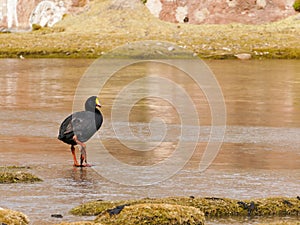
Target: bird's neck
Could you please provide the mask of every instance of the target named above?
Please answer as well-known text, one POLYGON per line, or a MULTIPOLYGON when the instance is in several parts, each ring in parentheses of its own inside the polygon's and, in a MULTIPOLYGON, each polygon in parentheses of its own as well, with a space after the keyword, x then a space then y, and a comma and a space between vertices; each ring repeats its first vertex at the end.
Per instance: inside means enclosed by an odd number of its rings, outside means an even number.
POLYGON ((100 114, 101 116, 101 114, 100 110, 96 109, 95 108, 95 113, 98 114, 100 114))

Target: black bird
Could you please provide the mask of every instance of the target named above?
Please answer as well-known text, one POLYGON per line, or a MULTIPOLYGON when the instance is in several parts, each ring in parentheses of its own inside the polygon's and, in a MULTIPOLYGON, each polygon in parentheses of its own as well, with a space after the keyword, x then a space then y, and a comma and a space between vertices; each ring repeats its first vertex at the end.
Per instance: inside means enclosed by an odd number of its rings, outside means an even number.
POLYGON ((91 96, 86 100, 85 105, 85 111, 76 112, 66 118, 62 123, 60 127, 59 132, 58 139, 70 145, 71 145, 71 150, 73 157, 74 162, 74 166, 91 166, 87 162, 86 146, 84 142, 88 141, 99 129, 101 126, 103 121, 103 117, 99 109, 101 106, 99 99, 95 96, 91 96), (79 165, 76 158, 75 149, 74 145, 79 145, 80 150, 81 152, 80 163, 79 165), (85 165, 82 163, 85 162, 85 165))

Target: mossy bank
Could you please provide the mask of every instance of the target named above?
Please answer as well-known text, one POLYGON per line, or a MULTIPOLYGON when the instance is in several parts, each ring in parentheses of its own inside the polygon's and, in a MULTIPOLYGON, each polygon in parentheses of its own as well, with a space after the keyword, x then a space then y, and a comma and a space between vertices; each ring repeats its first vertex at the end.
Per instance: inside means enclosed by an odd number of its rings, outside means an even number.
POLYGON ((230 199, 226 198, 206 197, 192 197, 172 197, 152 199, 149 198, 137 200, 107 201, 96 201, 88 202, 72 209, 70 213, 79 216, 97 216, 94 221, 88 221, 92 224, 205 224, 205 219, 213 219, 233 217, 233 218, 244 217, 252 217, 254 216, 263 218, 278 217, 284 217, 288 216, 296 220, 286 222, 280 221, 270 224, 299 224, 295 222, 300 215, 300 197, 291 198, 283 197, 274 197, 257 199, 243 200, 230 199))
POLYGON ((134 9, 123 9, 110 7, 111 1, 105 0, 96 0, 91 2, 90 8, 86 11, 78 15, 66 15, 62 21, 52 28, 43 28, 31 32, 13 33, 0 33, 0 57, 41 57, 91 58, 97 58, 111 50, 126 43, 137 41, 155 40, 172 42, 177 45, 190 50, 195 54, 203 58, 214 58, 219 59, 234 58, 236 54, 245 53, 251 54, 252 58, 292 58, 300 59, 300 49, 299 45, 300 27, 299 15, 294 16, 281 21, 267 24, 257 25, 230 24, 228 25, 207 25, 175 24, 162 21, 156 18, 142 5, 134 9))
POLYGON ((75 215, 86 216, 91 216, 100 214, 108 209, 113 208, 119 205, 151 204, 169 204, 174 205, 194 207, 199 209, 203 212, 205 216, 210 217, 235 216, 270 216, 274 215, 283 216, 300 216, 300 202, 299 198, 290 198, 278 197, 244 200, 243 201, 234 199, 207 197, 203 198, 191 197, 169 197, 165 198, 151 199, 149 198, 137 200, 129 200, 112 202, 108 201, 95 201, 86 203, 72 209, 71 213, 75 215))
POLYGON ((15 210, 5 209, 0 207, 0 223, 1 225, 5 224, 10 225, 27 225, 29 224, 29 220, 27 216, 20 212, 14 211, 15 210))
POLYGON ((0 186, 1 184, 18 183, 31 183, 43 181, 40 178, 31 173, 30 172, 28 167, 8 166, 6 167, 0 167, 0 186))
MULTIPOLYGON (((260 219, 257 219, 256 224, 283 225, 299 225, 300 207, 300 197, 275 197, 244 200, 240 200, 224 198, 210 197, 174 197, 158 198, 152 199, 148 198, 136 200, 104 201, 100 200, 88 202, 72 209, 70 213, 79 216, 95 216, 89 220, 85 217, 82 221, 74 222, 58 222, 59 225, 114 225, 118 224, 131 225, 141 225, 145 224, 149 225, 153 224, 170 225, 187 225, 195 224, 200 225, 205 224, 207 220, 212 220, 216 221, 223 220, 227 218, 235 219, 242 218, 261 218, 261 222, 266 218, 278 218, 270 222, 259 223, 260 219), (288 216, 291 220, 287 220, 288 216)), ((24 214, 14 211, 0 208, 0 222, 7 224, 28 224, 29 220, 24 214)))

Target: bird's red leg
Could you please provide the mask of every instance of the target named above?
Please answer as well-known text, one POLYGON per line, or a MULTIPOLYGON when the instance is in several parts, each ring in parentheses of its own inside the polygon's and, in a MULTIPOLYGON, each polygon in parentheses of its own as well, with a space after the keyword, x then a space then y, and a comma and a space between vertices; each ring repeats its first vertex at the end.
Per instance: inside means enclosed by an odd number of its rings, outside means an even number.
POLYGON ((76 167, 80 166, 78 163, 77 158, 76 160, 75 148, 72 144, 71 149, 71 151, 73 156, 74 166, 78 166, 76 167))
POLYGON ((80 159, 80 166, 87 167, 89 167, 92 166, 87 163, 86 145, 82 142, 81 142, 78 140, 76 135, 75 134, 73 138, 74 140, 80 147, 81 154, 80 159), (85 162, 85 165, 83 165, 83 162, 85 162))

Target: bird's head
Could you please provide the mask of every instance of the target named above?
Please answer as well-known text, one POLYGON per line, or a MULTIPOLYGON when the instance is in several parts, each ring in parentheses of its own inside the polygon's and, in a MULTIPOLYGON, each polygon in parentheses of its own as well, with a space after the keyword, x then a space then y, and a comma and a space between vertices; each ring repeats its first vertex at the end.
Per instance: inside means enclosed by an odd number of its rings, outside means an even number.
POLYGON ((101 109, 101 105, 99 100, 98 97, 94 96, 92 96, 88 98, 85 103, 85 110, 88 111, 95 112, 96 108, 98 111, 100 107, 101 109))

